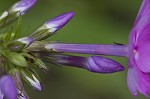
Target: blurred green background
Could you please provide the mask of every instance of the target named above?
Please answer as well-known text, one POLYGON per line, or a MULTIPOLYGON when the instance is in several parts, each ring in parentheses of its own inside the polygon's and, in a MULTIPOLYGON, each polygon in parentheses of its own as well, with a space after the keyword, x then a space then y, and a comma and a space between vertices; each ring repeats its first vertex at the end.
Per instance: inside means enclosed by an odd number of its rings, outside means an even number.
MULTIPOLYGON (((87 43, 94 44, 92 43, 101 44, 111 44, 114 42, 120 43, 127 44, 128 40, 128 36, 139 8, 142 0, 38 0, 37 4, 31 9, 29 11, 26 15, 23 16, 23 23, 22 36, 28 35, 41 25, 45 21, 58 15, 65 12, 72 11, 76 13, 73 19, 62 29, 56 32, 58 33, 47 40, 56 40, 64 42, 73 43, 87 43)), ((42 81, 43 90, 40 92, 26 86, 26 89, 31 99, 135 99, 130 93, 127 87, 126 81, 127 67, 127 58, 118 57, 120 58, 115 57, 111 57, 125 66, 126 70, 124 72, 120 72, 112 74, 98 74, 92 73, 82 69, 67 67, 61 67, 50 65, 48 72, 39 71, 42 81)), ((0 5, 0 11, 2 12, 18 0, 1 0, 0 5)), ((139 95, 136 99, 144 99, 143 95, 139 95)))

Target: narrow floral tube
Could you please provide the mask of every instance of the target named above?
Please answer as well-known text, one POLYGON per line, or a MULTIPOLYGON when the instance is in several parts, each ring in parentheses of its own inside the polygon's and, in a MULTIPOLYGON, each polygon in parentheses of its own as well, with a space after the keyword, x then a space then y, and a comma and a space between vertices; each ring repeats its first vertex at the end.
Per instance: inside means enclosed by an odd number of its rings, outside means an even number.
POLYGON ((30 35, 30 37, 34 38, 36 40, 41 40, 45 39, 50 36, 54 34, 56 31, 60 29, 71 20, 74 15, 74 12, 66 12, 68 13, 64 13, 56 17, 51 19, 51 20, 46 21, 43 25, 30 35))
POLYGON ((2 77, 0 80, 0 89, 2 93, 4 96, 5 97, 7 98, 5 99, 17 99, 17 90, 14 82, 11 76, 7 75, 3 76, 2 77))
POLYGON ((90 54, 98 54, 96 55, 101 54, 105 55, 118 56, 123 56, 127 57, 128 55, 128 46, 126 45, 119 45, 115 44, 111 45, 107 45, 93 44, 71 44, 55 43, 48 43, 50 44, 46 44, 45 47, 48 50, 53 50, 59 52, 66 52, 75 53, 90 54))
POLYGON ((118 63, 113 60, 106 58, 100 57, 102 56, 97 56, 85 57, 75 56, 60 54, 41 54, 41 59, 43 59, 43 61, 51 62, 55 64, 60 64, 66 66, 76 67, 85 69, 92 72, 99 73, 111 73, 121 71, 125 70, 124 69, 124 67, 118 63))

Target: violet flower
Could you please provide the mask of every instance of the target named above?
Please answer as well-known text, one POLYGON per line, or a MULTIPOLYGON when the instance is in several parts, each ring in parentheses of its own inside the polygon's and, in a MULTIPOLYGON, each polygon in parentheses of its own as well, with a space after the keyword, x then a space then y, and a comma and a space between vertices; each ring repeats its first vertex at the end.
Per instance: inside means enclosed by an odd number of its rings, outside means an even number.
POLYGON ((129 61, 128 65, 129 65, 128 75, 127 78, 128 82, 128 86, 130 90, 133 95, 138 95, 137 91, 144 95, 148 97, 149 97, 150 89, 150 79, 149 75, 150 69, 149 65, 150 55, 149 51, 150 49, 150 31, 149 33, 150 27, 150 0, 143 0, 142 4, 136 19, 134 25, 134 26, 131 32, 129 39, 129 58, 128 56, 129 61))
POLYGON ((4 96, 6 99, 17 99, 17 90, 14 82, 11 76, 9 75, 4 75, 6 76, 2 76, 0 79, 0 99, 3 99, 4 96))

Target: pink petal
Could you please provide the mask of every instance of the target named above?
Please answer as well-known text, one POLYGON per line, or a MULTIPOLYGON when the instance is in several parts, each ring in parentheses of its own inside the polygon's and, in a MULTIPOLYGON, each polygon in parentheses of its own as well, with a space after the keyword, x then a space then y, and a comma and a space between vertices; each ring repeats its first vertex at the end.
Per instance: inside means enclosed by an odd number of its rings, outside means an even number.
POLYGON ((129 89, 133 95, 138 95, 137 91, 147 97, 150 97, 149 95, 150 91, 150 78, 148 73, 144 73, 140 71, 137 67, 132 67, 134 68, 129 68, 127 79, 128 79, 128 85, 129 89))
POLYGON ((131 93, 135 96, 137 96, 138 95, 137 90, 137 80, 134 69, 133 68, 129 68, 128 71, 127 77, 127 81, 128 87, 131 93))

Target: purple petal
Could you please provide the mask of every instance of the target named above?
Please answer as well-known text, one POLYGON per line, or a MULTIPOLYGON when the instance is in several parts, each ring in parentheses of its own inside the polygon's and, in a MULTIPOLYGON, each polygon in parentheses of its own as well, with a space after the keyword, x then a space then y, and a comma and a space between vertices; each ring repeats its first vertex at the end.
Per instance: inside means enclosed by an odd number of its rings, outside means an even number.
POLYGON ((50 20, 46 21, 46 23, 45 23, 49 30, 49 32, 53 32, 52 33, 58 30, 64 26, 65 24, 69 22, 74 15, 74 12, 67 12, 69 13, 65 13, 58 16, 50 20))
POLYGON ((0 91, 0 99, 3 99, 4 98, 4 94, 0 91))
POLYGON ((71 44, 55 43, 50 43, 48 44, 44 47, 48 50, 50 50, 54 49, 55 51, 62 52, 68 52, 75 53, 90 54, 98 54, 96 55, 100 54, 107 55, 122 56, 126 56, 127 58, 128 54, 127 55, 128 51, 128 47, 125 45, 116 45, 118 44, 109 45, 93 44, 71 44))
POLYGON ((141 72, 138 68, 134 67, 135 68, 129 68, 127 79, 128 81, 128 86, 132 94, 136 96, 138 95, 137 91, 146 96, 146 97, 150 97, 149 95, 150 91, 150 85, 149 81, 150 83, 150 78, 148 73, 141 72))
POLYGON ((0 80, 0 88, 2 92, 7 99, 17 99, 17 90, 14 82, 11 76, 7 75, 5 76, 3 76, 0 80))
POLYGON ((148 22, 149 24, 150 16, 150 0, 143 0, 139 11, 136 19, 134 25, 135 26, 139 27, 147 24, 148 22))
POLYGON ((129 68, 128 71, 127 77, 127 81, 128 87, 130 91, 132 94, 132 95, 137 96, 138 95, 137 90, 137 77, 135 73, 136 72, 133 68, 129 68))
POLYGON ((130 39, 128 40, 132 41, 129 43, 134 42, 132 43, 137 44, 138 37, 140 37, 140 35, 144 35, 142 33, 144 32, 142 32, 145 27, 150 23, 150 0, 143 0, 143 2, 142 3, 139 11, 137 17, 135 21, 134 26, 131 32, 130 39))
POLYGON ((136 64, 141 71, 146 72, 150 72, 149 62, 150 58, 149 49, 150 51, 150 31, 149 33, 150 29, 150 0, 143 0, 142 4, 140 8, 139 12, 135 21, 135 23, 130 35, 129 42, 129 48, 130 52, 129 56, 130 56, 129 58, 130 62, 135 61, 136 64))
POLYGON ((135 62, 139 69, 144 72, 150 72, 150 62, 149 64, 150 56, 150 52, 149 54, 150 48, 150 31, 149 33, 150 29, 150 25, 149 24, 145 26, 142 30, 137 39, 135 34, 136 41, 134 45, 135 46, 134 49, 134 56, 135 62))
POLYGON ((36 3, 37 0, 21 0, 15 4, 12 8, 13 11, 20 11, 21 14, 23 14, 36 3))

